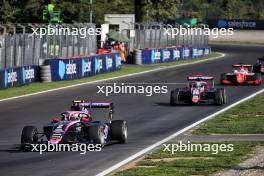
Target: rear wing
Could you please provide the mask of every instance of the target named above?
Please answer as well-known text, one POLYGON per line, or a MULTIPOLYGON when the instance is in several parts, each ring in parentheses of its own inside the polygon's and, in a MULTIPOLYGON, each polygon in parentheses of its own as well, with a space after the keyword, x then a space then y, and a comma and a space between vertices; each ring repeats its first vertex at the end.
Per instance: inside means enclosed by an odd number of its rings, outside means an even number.
POLYGON ((210 76, 191 76, 187 77, 187 80, 192 81, 204 81, 209 80, 213 81, 214 79, 214 77, 210 76))
POLYGON ((253 67, 253 65, 251 64, 233 64, 232 67, 253 67))
POLYGON ((253 65, 251 64, 234 64, 232 66, 235 70, 236 67, 240 67, 238 68, 242 67, 246 68, 251 72, 253 72, 253 65))
POLYGON ((191 76, 187 77, 187 80, 190 81, 211 81, 212 87, 214 87, 214 77, 210 76, 204 76, 198 75, 196 76, 191 76))
POLYGON ((81 106, 85 108, 89 108, 91 112, 92 107, 93 108, 106 108, 104 109, 108 108, 109 112, 109 118, 111 119, 113 118, 114 108, 114 104, 111 102, 88 102, 81 100, 73 100, 72 102, 71 109, 78 110, 79 110, 81 106))

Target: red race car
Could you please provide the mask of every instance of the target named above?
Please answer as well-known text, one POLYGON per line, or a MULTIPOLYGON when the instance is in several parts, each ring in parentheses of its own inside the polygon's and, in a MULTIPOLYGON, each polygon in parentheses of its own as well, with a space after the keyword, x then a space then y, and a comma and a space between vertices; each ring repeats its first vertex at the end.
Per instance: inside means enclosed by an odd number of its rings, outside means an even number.
POLYGON ((225 73, 221 74, 220 83, 224 85, 233 85, 237 84, 240 85, 244 84, 253 85, 260 85, 262 81, 261 76, 261 74, 253 72, 253 65, 249 64, 234 64, 233 67, 233 72, 229 73, 225 73))
POLYGON ((186 87, 182 88, 178 88, 171 91, 170 102, 171 105, 190 104, 209 104, 222 105, 226 103, 226 93, 224 88, 215 88, 214 85, 214 78, 209 76, 204 76, 198 75, 196 76, 192 76, 188 77, 188 81, 189 81, 186 87))

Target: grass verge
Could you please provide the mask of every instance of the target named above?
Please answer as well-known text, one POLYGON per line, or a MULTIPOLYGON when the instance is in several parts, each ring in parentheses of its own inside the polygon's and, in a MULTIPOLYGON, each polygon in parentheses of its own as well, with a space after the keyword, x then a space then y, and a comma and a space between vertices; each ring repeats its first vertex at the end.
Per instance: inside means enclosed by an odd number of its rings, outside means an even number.
MULTIPOLYGON (((123 171, 116 173, 115 176, 163 176, 179 176, 202 175, 209 175, 222 170, 230 169, 236 166, 236 165, 250 157, 246 154, 252 153, 252 150, 258 145, 264 146, 264 142, 228 142, 227 144, 233 144, 233 152, 220 152, 217 154, 212 154, 212 152, 177 152, 173 154, 167 151, 163 151, 163 149, 159 149, 148 155, 142 160, 136 163, 133 167, 123 171)), ((217 144, 216 142, 212 144, 217 144)))
POLYGON ((90 82, 93 81, 120 76, 128 75, 134 73, 138 73, 154 69, 163 66, 171 66, 189 63, 192 63, 196 61, 206 60, 212 58, 220 56, 221 54, 214 52, 208 56, 203 58, 190 60, 186 60, 175 62, 166 63, 151 65, 142 66, 128 65, 124 65, 120 71, 113 72, 97 75, 96 76, 79 79, 73 80, 64 81, 60 81, 48 83, 33 83, 31 84, 18 87, 9 88, 4 90, 0 90, 0 99, 8 98, 27 94, 34 93, 47 90, 64 87, 77 84, 90 82))
POLYGON ((200 125, 201 126, 192 132, 195 134, 259 134, 264 133, 264 93, 261 94, 245 102, 240 104, 233 108, 200 125))
MULTIPOLYGON (((255 150, 256 146, 264 147, 264 142, 251 141, 247 142, 239 141, 228 141, 230 142, 213 143, 224 144, 233 144, 234 148, 233 152, 220 152, 217 154, 212 154, 212 152, 187 152, 189 151, 181 152, 178 151, 173 154, 167 151, 163 151, 164 148, 158 149, 147 155, 143 159, 138 162, 134 163, 134 165, 123 171, 117 172, 114 176, 146 176, 148 175, 157 176, 161 175, 172 176, 207 175, 209 175, 221 171, 233 168, 246 159, 251 157, 255 150)), ((192 134, 264 134, 264 93, 236 106, 212 119, 205 122, 195 129, 191 130, 192 134)))

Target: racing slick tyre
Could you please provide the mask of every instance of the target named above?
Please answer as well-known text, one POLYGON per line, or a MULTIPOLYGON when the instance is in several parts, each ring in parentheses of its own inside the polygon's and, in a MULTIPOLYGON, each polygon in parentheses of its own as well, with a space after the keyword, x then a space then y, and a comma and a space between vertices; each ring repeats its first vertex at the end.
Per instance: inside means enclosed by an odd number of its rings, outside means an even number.
POLYGON ((261 65, 259 64, 255 64, 253 67, 253 71, 256 73, 260 73, 261 67, 261 65))
POLYGON ((221 92, 223 92, 222 89, 217 89, 215 93, 215 104, 218 105, 223 105, 224 103, 223 93, 221 92))
POLYGON ((25 126, 22 131, 21 138, 21 142, 22 146, 24 144, 30 144, 38 142, 38 132, 36 127, 34 126, 25 126))
POLYGON ((121 143, 123 143, 123 144, 127 142, 127 125, 126 121, 122 120, 114 120, 116 121, 112 121, 110 128, 111 134, 111 138, 115 140, 117 140, 121 143))
POLYGON ((226 104, 226 90, 223 88, 221 88, 223 100, 223 104, 226 104))
POLYGON ((227 80, 227 76, 226 73, 222 73, 220 77, 220 84, 223 84, 222 80, 223 82, 223 80, 227 80))
POLYGON ((89 127, 89 139, 94 141, 97 144, 101 144, 101 148, 102 147, 105 145, 106 141, 105 142, 104 126, 102 125, 93 125, 89 127))
POLYGON ((262 78, 260 73, 255 73, 254 78, 255 82, 256 81, 258 82, 254 84, 256 85, 260 85, 262 81, 262 78))
POLYGON ((170 105, 173 106, 180 104, 179 103, 179 98, 178 100, 179 95, 179 91, 180 90, 176 89, 171 91, 170 100, 170 105))

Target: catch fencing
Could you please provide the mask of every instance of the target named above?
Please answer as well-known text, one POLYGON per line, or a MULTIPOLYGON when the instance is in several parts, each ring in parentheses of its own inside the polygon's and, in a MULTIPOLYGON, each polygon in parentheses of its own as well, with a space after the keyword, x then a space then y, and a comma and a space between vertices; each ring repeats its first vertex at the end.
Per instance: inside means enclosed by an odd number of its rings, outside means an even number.
POLYGON ((192 33, 190 32, 191 28, 178 25, 171 25, 157 24, 153 25, 145 24, 139 24, 135 23, 134 26, 135 30, 127 30, 122 32, 129 36, 130 36, 130 40, 128 45, 129 45, 130 50, 148 48, 155 48, 175 46, 180 46, 178 45, 184 46, 200 48, 203 48, 208 46, 209 36, 204 34, 204 27, 203 25, 195 27, 200 29, 200 31, 196 33, 192 33), (180 33, 180 30, 182 30, 182 33, 180 33), (130 32, 133 31, 133 34, 130 32), (132 38, 131 35, 133 36, 132 38))
MULTIPOLYGON (((65 33, 57 35, 49 35, 47 34, 42 36, 34 34, 34 29, 46 29, 49 27, 47 25, 39 24, 14 24, 10 25, 0 25, 0 69, 8 68, 26 65, 40 65, 44 60, 49 58, 64 57, 64 58, 80 56, 88 55, 91 53, 96 53, 97 49, 97 40, 96 35, 87 35, 84 37, 80 32, 70 33, 65 33)), ((60 28, 69 29, 69 31, 73 32, 73 29, 79 29, 84 28, 88 29, 92 28, 95 30, 96 28, 94 24, 84 23, 86 24, 63 24, 55 27, 60 28)))

